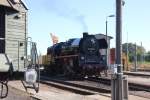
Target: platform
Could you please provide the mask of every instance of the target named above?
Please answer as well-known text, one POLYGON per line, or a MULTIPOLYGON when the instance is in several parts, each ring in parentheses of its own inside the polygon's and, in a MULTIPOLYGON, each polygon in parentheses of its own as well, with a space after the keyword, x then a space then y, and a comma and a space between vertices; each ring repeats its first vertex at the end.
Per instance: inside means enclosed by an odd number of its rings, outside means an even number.
POLYGON ((26 92, 21 82, 22 81, 10 81, 9 83, 9 87, 16 89, 16 91, 22 91, 26 94, 27 92, 29 96, 30 94, 30 97, 32 97, 42 100, 99 100, 100 97, 103 100, 110 100, 110 96, 106 94, 98 95, 83 95, 72 93, 68 91, 66 91, 59 89, 49 86, 42 84, 40 84, 40 89, 39 93, 37 93, 33 90, 32 89, 28 89, 28 91, 26 92))
POLYGON ((150 86, 150 77, 145 78, 141 77, 129 76, 128 77, 128 82, 139 84, 141 84, 145 85, 150 86))
MULTIPOLYGON (((22 81, 10 81, 9 84, 10 89, 11 87, 11 91, 8 92, 12 92, 12 88, 13 90, 14 88, 13 93, 15 90, 15 92, 19 92, 19 90, 22 94, 22 95, 26 96, 25 99, 20 99, 21 100, 33 100, 34 99, 30 99, 28 98, 33 98, 35 99, 34 100, 38 99, 36 100, 111 100, 111 95, 109 94, 103 94, 87 95, 83 95, 72 93, 71 92, 59 89, 49 86, 42 84, 40 84, 40 89, 39 93, 37 93, 33 90, 29 89, 30 90, 26 91, 25 90, 21 82, 22 81)), ((129 100, 150 100, 150 99, 148 99, 136 96, 130 95, 129 96, 129 100)), ((18 99, 16 99, 14 95, 13 98, 9 99, 7 99, 11 97, 8 94, 8 98, 7 96, 6 100, 20 100, 18 99)), ((18 93, 14 93, 16 94, 18 93)))

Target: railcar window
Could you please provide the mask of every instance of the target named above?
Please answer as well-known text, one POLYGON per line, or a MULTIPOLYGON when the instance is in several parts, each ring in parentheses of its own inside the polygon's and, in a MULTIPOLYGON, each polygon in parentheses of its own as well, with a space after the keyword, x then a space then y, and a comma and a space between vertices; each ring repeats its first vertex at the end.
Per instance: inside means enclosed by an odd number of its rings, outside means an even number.
POLYGON ((0 6, 0 53, 5 53, 5 41, 1 39, 5 38, 5 11, 2 6, 1 8, 0 6))
POLYGON ((99 45, 100 49, 104 49, 108 48, 108 45, 105 39, 99 39, 98 42, 99 40, 99 45))
POLYGON ((5 41, 4 40, 0 40, 0 53, 5 53, 5 41))

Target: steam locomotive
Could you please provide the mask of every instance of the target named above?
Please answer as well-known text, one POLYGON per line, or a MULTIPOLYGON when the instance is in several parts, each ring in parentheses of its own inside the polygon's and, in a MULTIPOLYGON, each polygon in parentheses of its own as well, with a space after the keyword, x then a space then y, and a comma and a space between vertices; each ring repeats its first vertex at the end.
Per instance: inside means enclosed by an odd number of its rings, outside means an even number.
POLYGON ((68 76, 77 75, 85 76, 88 75, 94 75, 99 76, 101 71, 107 70, 107 58, 106 53, 105 53, 108 47, 108 45, 105 37, 103 34, 103 37, 95 35, 90 35, 87 33, 83 33, 83 37, 81 38, 76 38, 70 39, 66 42, 62 42, 55 44, 47 49, 47 54, 50 58, 50 64, 48 68, 49 68, 50 73, 61 74, 70 75, 68 76))

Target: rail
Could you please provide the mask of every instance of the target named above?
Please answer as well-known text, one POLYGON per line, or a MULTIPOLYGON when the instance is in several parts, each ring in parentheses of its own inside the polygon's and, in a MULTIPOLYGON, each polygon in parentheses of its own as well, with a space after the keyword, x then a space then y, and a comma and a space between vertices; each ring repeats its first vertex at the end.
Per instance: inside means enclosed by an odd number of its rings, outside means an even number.
POLYGON ((126 75, 137 76, 146 77, 150 77, 150 74, 149 73, 139 72, 132 72, 124 71, 125 76, 126 75))
MULTIPOLYGON (((129 89, 132 90, 137 90, 150 92, 150 85, 145 85, 141 83, 142 84, 130 82, 128 83, 129 85, 129 89)), ((99 82, 109 85, 111 85, 111 79, 109 78, 98 78, 94 77, 90 77, 86 80, 94 81, 95 82, 99 82)))
POLYGON ((47 84, 45 83, 49 84, 48 80, 49 81, 51 81, 55 83, 59 83, 65 85, 73 87, 78 88, 85 91, 85 92, 88 91, 88 92, 93 94, 100 93, 110 93, 111 92, 110 89, 103 87, 90 86, 85 84, 75 83, 77 82, 71 82, 65 81, 61 79, 48 78, 48 77, 41 76, 41 83, 43 83, 47 84))
MULTIPOLYGON (((88 93, 89 94, 93 94, 110 93, 111 91, 111 86, 110 88, 111 83, 111 79, 107 78, 98 78, 90 77, 86 79, 82 79, 81 81, 81 79, 77 80, 72 79, 68 79, 61 77, 50 77, 40 76, 41 80, 40 82, 44 84, 45 84, 61 89, 66 90, 80 94, 80 93, 84 94, 84 95, 88 93), (59 84, 64 84, 62 85, 57 85, 59 84), (66 88, 65 86, 67 86, 67 90, 66 88), (77 88, 79 89, 76 89, 77 88)), ((140 97, 142 97, 150 99, 150 93, 149 95, 150 89, 149 91, 150 86, 146 86, 141 84, 137 84, 129 82, 129 94, 132 95, 140 97)))

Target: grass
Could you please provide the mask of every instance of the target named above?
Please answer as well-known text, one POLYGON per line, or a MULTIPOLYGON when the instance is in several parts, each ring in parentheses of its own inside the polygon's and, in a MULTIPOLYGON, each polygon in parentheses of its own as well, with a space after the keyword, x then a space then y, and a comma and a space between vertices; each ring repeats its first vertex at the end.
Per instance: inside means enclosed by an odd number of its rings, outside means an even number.
MULTIPOLYGON (((146 69, 150 70, 150 62, 137 62, 137 68, 139 69, 141 69, 148 70, 146 69)), ((128 65, 128 70, 133 70, 135 67, 135 62, 129 62, 128 65)), ((125 70, 127 70, 127 63, 125 63, 125 70)))

